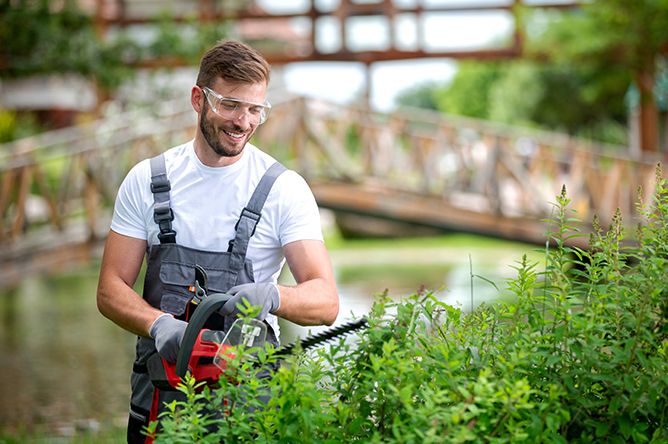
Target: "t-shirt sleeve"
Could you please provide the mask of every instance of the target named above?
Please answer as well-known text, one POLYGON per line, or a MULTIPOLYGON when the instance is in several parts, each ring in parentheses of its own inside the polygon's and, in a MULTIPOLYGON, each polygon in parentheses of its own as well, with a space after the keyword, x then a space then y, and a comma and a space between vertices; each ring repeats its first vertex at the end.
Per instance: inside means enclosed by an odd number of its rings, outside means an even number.
POLYGON ((319 209, 312 192, 305 180, 298 174, 293 171, 286 171, 281 178, 286 181, 286 186, 281 196, 280 242, 282 246, 294 241, 303 240, 323 240, 319 209))
POLYGON ((148 238, 145 215, 146 209, 146 191, 144 188, 148 189, 148 185, 145 180, 146 170, 146 162, 141 162, 131 169, 119 188, 116 198, 114 208, 111 224, 111 229, 120 234, 145 240, 148 238))

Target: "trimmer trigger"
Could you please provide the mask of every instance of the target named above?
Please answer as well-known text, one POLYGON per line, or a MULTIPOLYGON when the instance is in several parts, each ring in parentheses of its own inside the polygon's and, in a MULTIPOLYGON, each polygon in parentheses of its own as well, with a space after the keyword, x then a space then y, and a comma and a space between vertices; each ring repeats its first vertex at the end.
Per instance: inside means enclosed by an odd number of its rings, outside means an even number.
POLYGON ((195 293, 191 302, 195 305, 199 304, 206 296, 206 292, 205 289, 200 286, 199 281, 195 281, 194 289, 194 293, 195 293))
POLYGON ((207 275, 205 270, 199 265, 195 265, 195 273, 194 292, 195 294, 191 302, 196 305, 200 303, 207 295, 207 288, 206 290, 207 282, 207 275))

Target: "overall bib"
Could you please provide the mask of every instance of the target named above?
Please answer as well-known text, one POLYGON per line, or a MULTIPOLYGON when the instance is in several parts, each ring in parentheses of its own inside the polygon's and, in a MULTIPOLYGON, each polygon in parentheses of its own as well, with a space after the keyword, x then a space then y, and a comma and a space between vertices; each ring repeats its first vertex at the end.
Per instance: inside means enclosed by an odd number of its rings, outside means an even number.
MULTIPOLYGON (((231 240, 227 251, 205 251, 181 246, 176 243, 176 233, 172 228, 173 212, 170 205, 170 184, 167 178, 164 156, 158 155, 150 160, 151 172, 151 188, 154 198, 154 220, 159 226, 159 244, 149 245, 147 253, 147 268, 145 277, 143 297, 152 306, 183 320, 187 321, 195 306, 191 301, 195 295, 192 288, 203 287, 208 294, 225 292, 236 285, 254 282, 253 265, 246 257, 248 244, 260 219, 263 206, 276 179, 286 168, 277 161, 265 172, 240 216, 235 228, 235 238, 231 240)), ((136 345, 136 356, 131 377, 131 396, 127 438, 129 443, 146 443, 148 438, 141 432, 149 423, 154 394, 154 388, 149 377, 146 364, 152 354, 157 353, 153 338, 138 337, 136 345)), ((224 317, 216 313, 211 316, 204 328, 227 331, 235 320, 234 316, 224 317)), ((155 396, 161 413, 165 402, 185 399, 184 395, 175 391, 159 391, 155 396)), ((267 340, 277 346, 278 341, 272 328, 267 324, 267 340)))

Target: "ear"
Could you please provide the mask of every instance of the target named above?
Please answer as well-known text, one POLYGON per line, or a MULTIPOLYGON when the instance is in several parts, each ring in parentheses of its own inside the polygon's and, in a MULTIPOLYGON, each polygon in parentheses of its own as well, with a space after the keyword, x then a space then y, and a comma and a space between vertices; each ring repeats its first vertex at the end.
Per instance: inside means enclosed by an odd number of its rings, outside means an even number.
POLYGON ((201 112, 203 103, 202 102, 205 98, 202 89, 197 86, 193 86, 191 90, 191 104, 193 108, 198 114, 201 112))

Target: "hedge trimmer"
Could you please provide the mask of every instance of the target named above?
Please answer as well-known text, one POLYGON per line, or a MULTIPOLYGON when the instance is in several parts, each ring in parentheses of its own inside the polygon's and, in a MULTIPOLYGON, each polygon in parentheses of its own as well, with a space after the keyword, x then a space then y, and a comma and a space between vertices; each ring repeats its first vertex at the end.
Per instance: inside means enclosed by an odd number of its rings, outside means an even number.
MULTIPOLYGON (((211 386, 217 385, 221 374, 226 367, 227 360, 235 355, 237 346, 253 347, 262 346, 266 338, 266 324, 255 319, 246 320, 238 319, 227 332, 205 329, 203 327, 208 318, 214 313, 229 299, 230 295, 220 293, 209 295, 198 305, 191 318, 184 334, 175 364, 167 362, 156 353, 148 361, 148 372, 155 387, 161 390, 175 390, 189 371, 196 382, 203 382, 211 386)), ((305 350, 322 345, 332 340, 368 326, 366 318, 358 319, 323 331, 279 348, 274 354, 287 357, 298 346, 305 350)))

